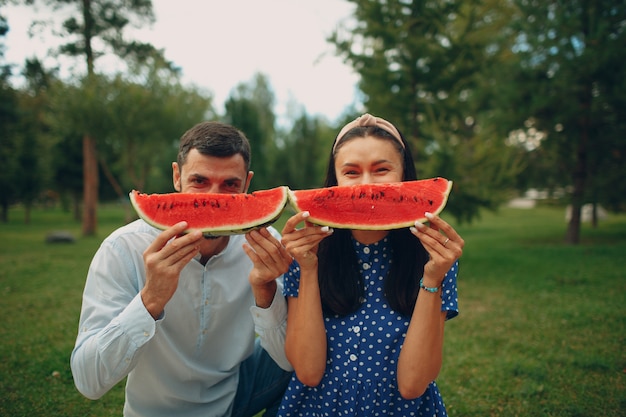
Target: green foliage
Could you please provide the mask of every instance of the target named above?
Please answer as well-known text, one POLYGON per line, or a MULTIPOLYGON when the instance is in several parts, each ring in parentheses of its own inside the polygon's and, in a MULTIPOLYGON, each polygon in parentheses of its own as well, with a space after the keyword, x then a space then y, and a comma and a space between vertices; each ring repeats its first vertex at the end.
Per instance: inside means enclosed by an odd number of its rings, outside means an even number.
POLYGON ((275 187, 282 184, 276 184, 273 175, 276 164, 276 123, 274 111, 275 98, 268 80, 265 75, 258 73, 250 83, 240 83, 233 91, 225 103, 225 110, 224 121, 240 129, 246 136, 250 142, 252 151, 251 168, 255 173, 251 189, 263 189, 275 187))
MULTIPOLYGON (((95 70, 95 62, 97 58, 106 55, 114 55, 121 59, 142 63, 150 61, 157 62, 167 65, 160 51, 156 50, 151 44, 130 40, 126 40, 123 36, 124 30, 131 25, 138 27, 142 25, 153 23, 155 19, 151 0, 135 0, 131 1, 109 0, 39 0, 50 5, 57 11, 70 12, 69 16, 61 25, 63 35, 68 41, 60 46, 58 52, 65 55, 84 58, 87 65, 87 74, 92 75, 95 70)), ((38 0, 29 0, 34 4, 38 0)))
POLYGON ((16 134, 18 119, 17 104, 18 100, 16 91, 6 83, 0 79, 0 167, 0 188, 3 191, 0 193, 1 221, 7 221, 8 211, 9 205, 18 199, 18 188, 15 180, 15 176, 19 169, 18 163, 15 157, 16 151, 18 145, 16 134))
POLYGON ((326 168, 332 143, 336 134, 336 130, 332 130, 319 119, 303 113, 294 123, 289 134, 285 135, 283 145, 279 151, 279 158, 281 162, 278 167, 277 178, 282 179, 284 185, 297 189, 303 189, 321 187, 326 173, 326 168))
MULTIPOLYGON (((179 138, 190 126, 204 119, 210 107, 210 100, 191 88, 183 87, 176 78, 163 77, 156 72, 139 84, 119 75, 114 77, 98 76, 85 78, 82 84, 77 86, 58 84, 54 94, 52 109, 54 113, 55 130, 60 137, 65 138, 61 146, 81 146, 73 139, 82 137, 80 132, 91 131, 98 139, 99 164, 108 175, 108 181, 117 189, 118 197, 125 197, 131 187, 146 192, 162 191, 164 187, 171 187, 171 161, 175 160, 179 138)), ((58 167, 62 171, 67 163, 76 166, 78 154, 66 153, 68 160, 60 161, 58 167)))
MULTIPOLYGON (((500 119, 510 131, 527 123, 544 137, 540 148, 529 150, 529 181, 525 184, 537 187, 572 187, 571 199, 575 211, 585 202, 602 203, 617 208, 624 204, 623 171, 626 156, 623 137, 626 127, 626 84, 623 75, 626 71, 626 63, 622 57, 626 40, 626 3, 607 0, 595 1, 545 1, 522 0, 514 2, 520 11, 510 24, 516 35, 513 50, 520 61, 508 67, 511 86, 507 100, 518 111, 500 119)), ((577 218, 573 217, 568 229, 568 237, 574 244, 578 238, 577 218)))
MULTIPOLYGON (((579 247, 562 244, 563 209, 557 208, 539 208, 531 210, 515 210, 506 208, 495 214, 487 212, 475 224, 456 227, 466 241, 459 274, 459 316, 447 323, 443 366, 438 382, 450 417, 499 416, 549 416, 553 417, 590 416, 617 417, 622 416, 626 399, 623 347, 626 342, 626 319, 622 313, 626 297, 622 260, 626 247, 626 215, 612 216, 596 230, 585 225, 585 237, 579 247)), ((76 244, 45 244, 44 239, 49 231, 66 230, 80 236, 80 225, 71 219, 71 215, 57 208, 33 210, 31 225, 14 220, 24 216, 21 207, 12 208, 10 223, 0 225, 0 309, 6 314, 0 325, 0 376, 0 415, 19 417, 43 415, 50 417, 83 416, 120 416, 123 402, 123 382, 98 401, 84 399, 75 389, 69 367, 69 357, 75 340, 83 287, 88 265, 103 236, 124 223, 124 209, 117 205, 100 207, 100 237, 81 237, 76 244)), ((282 218, 276 226, 279 230, 285 222, 282 218)))
POLYGON ((484 106, 488 96, 484 71, 504 59, 500 41, 504 23, 511 13, 509 3, 494 1, 467 2, 459 1, 398 1, 376 2, 365 0, 351 0, 355 5, 355 26, 339 28, 328 40, 336 45, 338 53, 346 59, 361 76, 360 87, 365 95, 365 104, 369 112, 394 122, 411 143, 420 176, 445 176, 457 183, 456 196, 450 199, 451 211, 459 221, 470 221, 476 218, 481 208, 493 208, 499 205, 522 167, 517 152, 505 149, 504 136, 490 124, 491 109, 484 106))

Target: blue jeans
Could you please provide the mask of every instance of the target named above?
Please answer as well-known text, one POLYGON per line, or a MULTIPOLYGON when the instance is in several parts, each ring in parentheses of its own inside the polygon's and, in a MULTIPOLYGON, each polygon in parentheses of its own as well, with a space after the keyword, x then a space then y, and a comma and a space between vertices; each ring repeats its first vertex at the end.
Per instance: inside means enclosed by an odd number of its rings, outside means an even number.
POLYGON ((239 375, 239 384, 234 403, 232 417, 252 417, 265 409, 264 417, 272 417, 276 415, 284 393, 293 373, 281 369, 261 346, 257 337, 254 353, 241 364, 239 375))

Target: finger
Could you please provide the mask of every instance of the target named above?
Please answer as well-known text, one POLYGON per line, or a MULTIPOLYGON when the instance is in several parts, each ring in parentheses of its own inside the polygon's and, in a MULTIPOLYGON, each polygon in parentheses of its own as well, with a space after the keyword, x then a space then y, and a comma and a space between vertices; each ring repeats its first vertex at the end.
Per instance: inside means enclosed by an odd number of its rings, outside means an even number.
POLYGON ((321 240, 333 233, 333 229, 326 226, 316 226, 312 227, 307 227, 288 234, 283 235, 282 239, 282 243, 291 254, 294 249, 304 245, 309 245, 309 249, 313 246, 318 244, 321 240))
POLYGON ((254 251, 255 251, 262 257, 272 258, 275 263, 282 260, 292 259, 284 247, 267 229, 264 228, 259 230, 250 232, 246 235, 246 239, 254 251))
POLYGON ((296 226, 301 223, 304 222, 307 217, 309 217, 309 212, 307 211, 297 213, 288 219, 284 226, 282 230, 282 234, 291 233, 296 230, 296 226))
POLYGON ((298 258, 304 254, 310 253, 316 254, 319 246, 320 241, 329 235, 325 234, 310 234, 312 235, 303 236, 302 238, 295 241, 286 242, 285 246, 287 250, 293 257, 298 258))
POLYGON ((277 249, 281 257, 291 258, 290 257, 285 248, 279 240, 270 233, 267 229, 268 228, 263 228, 259 230, 259 232, 263 237, 277 249))
POLYGON ((411 232, 420 240, 422 244, 428 252, 432 255, 434 251, 438 253, 437 246, 442 246, 437 237, 438 236, 442 236, 440 233, 436 232, 432 229, 416 221, 415 227, 410 228, 411 232))
POLYGON ((261 262, 260 258, 250 245, 246 243, 242 244, 244 251, 248 256, 254 264, 261 262))
POLYGON ((166 246, 166 248, 171 247, 171 252, 163 255, 167 257, 163 259, 171 265, 171 266, 180 265, 184 266, 199 253, 199 247, 195 241, 187 243, 183 245, 175 245, 177 239, 176 239, 166 246))
MULTIPOLYGON (((464 242, 460 235, 456 231, 452 226, 440 217, 438 215, 434 215, 430 213, 426 213, 426 216, 432 224, 436 225, 450 240, 448 245, 452 242, 458 245, 462 248, 464 246, 464 242)), ((442 240, 445 241, 445 239, 442 240)))
POLYGON ((167 243, 169 241, 180 234, 184 232, 187 227, 187 222, 182 221, 167 229, 160 233, 157 237, 147 249, 151 252, 156 252, 163 248, 167 243))
POLYGON ((272 258, 262 258, 248 243, 244 243, 243 246, 244 251, 251 260, 254 266, 253 269, 257 271, 257 275, 264 280, 272 280, 278 277, 287 271, 292 260, 292 259, 289 255, 288 260, 281 259, 277 262, 274 262, 272 258))

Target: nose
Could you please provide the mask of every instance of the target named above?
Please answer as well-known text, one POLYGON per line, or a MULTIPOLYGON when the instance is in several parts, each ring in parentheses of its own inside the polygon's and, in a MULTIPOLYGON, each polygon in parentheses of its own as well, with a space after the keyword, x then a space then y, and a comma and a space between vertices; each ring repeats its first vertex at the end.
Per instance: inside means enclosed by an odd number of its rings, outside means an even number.
POLYGON ((211 184, 206 190, 206 192, 211 193, 219 193, 220 191, 219 184, 211 184))
POLYGON ((375 181, 373 177, 370 173, 366 172, 364 173, 363 173, 360 179, 360 183, 363 184, 367 184, 375 182, 375 181))

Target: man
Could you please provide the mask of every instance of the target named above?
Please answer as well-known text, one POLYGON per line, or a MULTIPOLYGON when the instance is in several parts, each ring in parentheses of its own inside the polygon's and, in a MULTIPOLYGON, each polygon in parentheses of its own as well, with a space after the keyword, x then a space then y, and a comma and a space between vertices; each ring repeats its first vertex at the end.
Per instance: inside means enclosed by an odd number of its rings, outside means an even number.
MULTIPOLYGON (((287 271, 291 258, 277 238, 278 234, 273 228, 243 234, 206 239, 199 231, 182 234, 187 225, 183 222, 161 232, 140 219, 115 231, 103 241, 90 266, 84 291, 78 335, 71 359, 71 367, 78 390, 88 398, 98 399, 127 375, 124 416, 251 416, 264 409, 268 416, 275 412, 290 376, 291 367, 284 354, 286 303, 281 293, 282 274, 287 271)), ((215 122, 204 122, 193 127, 182 136, 177 161, 172 163, 174 188, 181 192, 247 193, 254 172, 249 171, 250 145, 244 134, 232 126, 215 122)))

